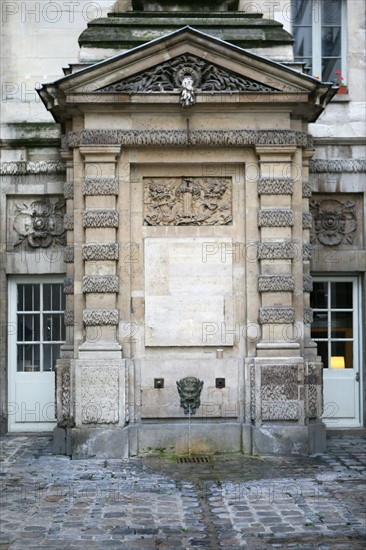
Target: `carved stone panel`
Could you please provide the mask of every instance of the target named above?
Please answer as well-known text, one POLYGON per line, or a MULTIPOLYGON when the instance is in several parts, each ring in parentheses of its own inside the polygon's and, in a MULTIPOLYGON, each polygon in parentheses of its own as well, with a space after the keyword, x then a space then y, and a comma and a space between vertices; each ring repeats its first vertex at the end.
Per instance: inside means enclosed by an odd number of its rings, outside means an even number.
POLYGON ((273 194, 275 195, 292 194, 294 187, 294 181, 290 178, 261 178, 258 183, 258 195, 269 195, 273 194))
POLYGON ((110 326, 118 325, 119 317, 119 311, 116 309, 96 309, 92 310, 83 310, 83 321, 86 326, 105 326, 112 325, 110 326))
POLYGON ((72 295, 74 292, 74 279, 71 277, 66 277, 64 280, 64 285, 63 290, 66 295, 72 295))
POLYGON ((118 293, 119 277, 110 275, 103 276, 83 276, 83 293, 118 293))
POLYGON ((266 421, 283 420, 298 420, 300 412, 298 397, 298 365, 262 365, 261 370, 261 390, 262 420, 266 421))
POLYGON ((295 287, 295 282, 293 276, 281 275, 276 276, 259 276, 258 281, 258 288, 259 292, 293 292, 295 287))
POLYGON ((91 244, 83 245, 82 252, 83 259, 86 260, 93 261, 118 260, 119 252, 118 243, 111 243, 101 244, 95 243, 97 244, 91 244))
POLYGON ((12 243, 15 249, 20 245, 31 250, 39 248, 47 248, 51 246, 66 245, 66 232, 64 224, 65 208, 65 203, 64 199, 54 198, 43 198, 33 199, 17 197, 15 200, 10 199, 8 205, 8 243, 12 243))
POLYGON ((83 226, 86 228, 114 228, 118 227, 118 212, 114 210, 91 210, 83 212, 83 226))
POLYGON ((119 372, 117 367, 81 367, 81 400, 82 420, 83 424, 106 424, 117 423, 119 419, 119 372))
POLYGON ((295 243, 288 241, 286 242, 263 242, 258 245, 258 255, 259 259, 273 260, 274 259, 293 259, 295 256, 295 243))
POLYGON ((288 307, 261 307, 259 311, 259 324, 289 324, 294 323, 295 319, 295 313, 294 308, 288 307))
POLYGON ((118 182, 115 178, 107 177, 89 177, 85 179, 83 186, 83 194, 91 196, 94 195, 118 195, 118 182))
POLYGON ((294 225, 294 213, 292 210, 284 209, 263 209, 258 212, 258 227, 286 227, 294 225))
POLYGON ((216 178, 212 177, 200 178, 170 178, 163 177, 159 178, 144 178, 144 225, 227 225, 232 223, 232 178, 216 178))
MULTIPOLYGON (((341 201, 334 198, 326 198, 323 200, 315 200, 310 202, 310 208, 313 215, 313 222, 311 232, 311 242, 325 246, 351 245, 355 244, 355 237, 358 229, 357 210, 355 196, 350 200, 344 200, 344 195, 341 201)), ((358 236, 358 241, 360 241, 360 236, 358 236)))

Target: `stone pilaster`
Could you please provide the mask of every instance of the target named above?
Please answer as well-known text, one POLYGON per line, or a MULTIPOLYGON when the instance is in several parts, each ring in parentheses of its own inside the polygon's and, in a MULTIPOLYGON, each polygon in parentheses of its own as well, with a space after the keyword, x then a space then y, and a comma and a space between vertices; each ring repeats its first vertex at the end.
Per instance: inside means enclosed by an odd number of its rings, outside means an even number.
POLYGON ((119 289, 118 268, 117 264, 118 254, 117 233, 120 221, 117 206, 117 200, 119 189, 117 166, 117 159, 120 154, 120 146, 87 145, 80 148, 80 152, 84 160, 84 169, 82 185, 83 209, 80 213, 79 222, 82 226, 83 235, 82 256, 84 267, 82 277, 77 281, 84 303, 82 318, 85 334, 84 340, 79 347, 79 357, 83 359, 89 358, 116 359, 121 359, 121 347, 118 342, 117 331, 119 320, 119 312, 117 302, 117 296, 119 289))

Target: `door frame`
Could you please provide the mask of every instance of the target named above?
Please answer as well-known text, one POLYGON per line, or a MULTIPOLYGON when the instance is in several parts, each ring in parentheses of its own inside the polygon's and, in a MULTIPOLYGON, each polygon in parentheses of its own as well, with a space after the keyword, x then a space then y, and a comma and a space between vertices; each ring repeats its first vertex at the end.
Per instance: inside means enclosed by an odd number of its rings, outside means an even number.
MULTIPOLYGON (((359 417, 358 421, 343 422, 340 426, 340 421, 334 422, 323 419, 326 423, 328 429, 335 429, 358 428, 363 426, 363 380, 362 357, 363 342, 362 337, 362 288, 361 279, 359 275, 346 274, 334 275, 312 273, 313 282, 352 282, 353 286, 353 292, 354 328, 354 365, 356 364, 355 372, 359 377, 359 381, 354 383, 358 386, 358 411, 359 417)), ((324 373, 323 375, 323 386, 324 384, 324 373)))
MULTIPOLYGON (((16 376, 17 372, 16 367, 17 363, 16 359, 17 333, 17 284, 31 284, 54 283, 62 284, 64 277, 59 275, 12 275, 8 277, 8 363, 7 367, 8 381, 8 390, 7 394, 8 400, 8 433, 35 432, 51 432, 56 425, 56 421, 42 422, 14 422, 13 418, 16 412, 15 408, 16 404, 16 376)), ((55 383, 55 372, 50 370, 49 375, 53 374, 55 383)), ((30 377, 34 373, 23 373, 30 377)), ((54 390, 55 405, 56 407, 56 398, 54 390)))

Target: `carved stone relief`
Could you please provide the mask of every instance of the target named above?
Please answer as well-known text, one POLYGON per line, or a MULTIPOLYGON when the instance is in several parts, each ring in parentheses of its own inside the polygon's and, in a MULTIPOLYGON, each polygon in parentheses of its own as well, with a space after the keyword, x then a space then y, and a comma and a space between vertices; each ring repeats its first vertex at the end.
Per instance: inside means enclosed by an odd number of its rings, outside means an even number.
POLYGON ((258 227, 286 227, 294 225, 294 214, 292 210, 284 209, 270 209, 266 210, 259 210, 258 215, 258 227))
POLYGON ((65 213, 65 203, 63 199, 54 201, 44 198, 32 201, 25 201, 21 203, 15 203, 13 227, 18 236, 14 246, 15 248, 22 243, 26 243, 30 248, 46 248, 52 245, 66 245, 66 233, 63 221, 65 213))
POLYGON ((82 250, 82 256, 84 260, 95 261, 118 260, 119 252, 118 243, 108 243, 104 244, 89 244, 83 245, 82 250))
POLYGON ((303 291, 306 292, 311 292, 313 289, 313 279, 311 275, 304 275, 303 278, 303 291))
POLYGON ((312 194, 312 190, 310 182, 303 182, 302 189, 302 197, 305 198, 311 198, 312 194))
POLYGON ((115 178, 101 177, 97 177, 91 178, 85 178, 83 185, 83 194, 91 196, 94 195, 118 195, 118 182, 115 178))
POLYGON ((92 310, 83 310, 83 321, 86 326, 106 326, 110 325, 113 326, 118 325, 119 319, 119 311, 116 309, 96 309, 92 310))
POLYGON ((317 173, 349 173, 366 172, 366 159, 332 159, 328 160, 322 159, 311 159, 309 165, 310 172, 317 173))
POLYGON ((293 292, 295 287, 295 281, 293 276, 280 275, 278 276, 258 276, 258 288, 259 292, 293 292))
POLYGON ((181 97, 185 105, 194 104, 194 91, 211 92, 219 92, 226 91, 230 92, 249 91, 262 92, 277 91, 273 87, 264 85, 249 78, 244 78, 205 60, 192 55, 187 54, 175 58, 131 77, 101 88, 100 92, 122 92, 132 94, 143 92, 171 92, 186 89, 188 78, 190 82, 187 98, 181 97))
POLYGON ((317 418, 321 416, 322 409, 323 405, 322 400, 322 367, 320 363, 309 363, 306 365, 305 386, 307 395, 306 396, 306 404, 307 408, 306 413, 308 418, 317 418))
POLYGON ((83 293, 118 293, 119 281, 119 276, 104 275, 106 276, 83 276, 83 293))
POLYGON ((65 214, 64 217, 64 228, 67 230, 72 231, 74 228, 74 215, 72 214, 65 214))
POLYGON ((312 308, 304 308, 304 324, 310 325, 313 321, 313 312, 312 308))
POLYGON ((196 413, 196 409, 200 407, 200 396, 202 388, 204 383, 195 377, 187 377, 176 382, 179 395, 180 399, 180 405, 184 410, 184 415, 193 415, 196 413))
POLYGON ((72 182, 66 182, 64 185, 64 198, 67 199, 73 199, 74 197, 74 183, 72 182))
POLYGON ((118 227, 118 212, 114 210, 91 210, 83 212, 83 226, 86 228, 114 228, 118 227))
POLYGON ((298 420, 300 412, 298 397, 298 365, 262 365, 261 370, 261 390, 262 420, 266 421, 283 420, 298 420))
POLYGON ((70 415, 70 399, 71 395, 70 390, 70 373, 69 368, 63 368, 61 375, 61 401, 62 415, 64 420, 69 419, 70 415))
POLYGON ((66 310, 64 313, 64 322, 65 326, 73 326, 74 324, 74 311, 72 310, 66 310))
POLYGON ((289 194, 293 194, 294 183, 291 178, 261 178, 258 183, 258 195, 266 194, 264 195, 272 194, 276 195, 289 194))
POLYGON ((275 242, 265 242, 258 245, 258 255, 259 259, 270 259, 268 260, 277 259, 293 259, 295 256, 295 247, 294 243, 290 242, 283 242, 279 243, 275 242))
POLYGON ((74 292, 74 279, 70 277, 66 277, 64 280, 63 289, 64 293, 68 295, 72 295, 74 292))
POLYGON ((313 248, 311 244, 305 243, 303 246, 303 259, 304 261, 308 261, 311 260, 313 248))
POLYGON ((232 221, 232 183, 231 178, 188 178, 182 177, 180 181, 178 178, 144 178, 144 225, 229 225, 232 221))
POLYGON ((310 205, 314 220, 311 233, 311 243, 318 242, 325 246, 336 246, 342 244, 353 244, 355 234, 357 229, 356 206, 354 201, 340 201, 332 199, 326 200, 312 201, 310 205))
POLYGON ((192 145, 213 146, 237 146, 241 147, 247 145, 295 145, 299 147, 311 148, 313 144, 312 139, 306 132, 299 132, 291 130, 193 130, 189 132, 182 130, 167 130, 163 129, 153 130, 90 130, 82 130, 80 133, 72 132, 68 134, 69 143, 70 147, 77 147, 81 145, 109 145, 132 146, 165 146, 176 147, 192 145))
POLYGON ((290 324, 295 322, 295 313, 294 308, 288 307, 261 307, 259 310, 259 324, 290 324))
POLYGON ((304 212, 302 215, 302 223, 303 229, 311 229, 312 225, 312 214, 309 212, 304 212))
POLYGON ((119 371, 117 367, 81 367, 81 400, 82 420, 83 424, 106 424, 117 423, 119 419, 119 371))
POLYGON ((66 169, 66 164, 62 161, 12 161, 8 162, 0 162, 0 175, 20 175, 43 174, 59 174, 64 173, 66 169))
POLYGON ((69 245, 65 247, 64 252, 64 262, 67 263, 73 263, 74 261, 74 247, 73 245, 69 245))
POLYGON ((252 421, 256 421, 256 408, 257 410, 256 401, 256 395, 255 374, 255 365, 250 365, 250 417, 252 421))

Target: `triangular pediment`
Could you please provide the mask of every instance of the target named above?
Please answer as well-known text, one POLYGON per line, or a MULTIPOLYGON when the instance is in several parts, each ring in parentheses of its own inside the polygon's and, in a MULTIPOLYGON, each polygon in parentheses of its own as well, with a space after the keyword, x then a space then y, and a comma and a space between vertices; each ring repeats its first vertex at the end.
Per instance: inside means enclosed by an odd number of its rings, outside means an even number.
POLYGON ((143 92, 167 92, 180 90, 185 77, 190 76, 195 90, 205 92, 264 92, 279 91, 279 89, 262 83, 251 78, 246 78, 197 56, 190 54, 178 56, 141 72, 128 78, 121 79, 98 90, 102 92, 138 93, 143 92))
POLYGON ((309 112, 309 120, 318 115, 332 96, 330 86, 282 64, 260 56, 191 28, 186 27, 126 52, 97 63, 42 87, 39 93, 42 99, 55 118, 61 121, 72 117, 73 108, 81 109, 83 105, 104 102, 121 102, 120 96, 134 95, 134 101, 147 102, 146 94, 154 93, 156 102, 172 102, 169 94, 177 94, 181 96, 181 105, 184 89, 189 96, 189 86, 198 96, 207 95, 206 99, 197 96, 197 103, 207 102, 211 96, 214 102, 216 94, 251 93, 251 101, 255 101, 255 97, 271 95, 271 101, 285 101, 304 105, 308 103, 309 95, 313 93, 314 105, 309 112))

